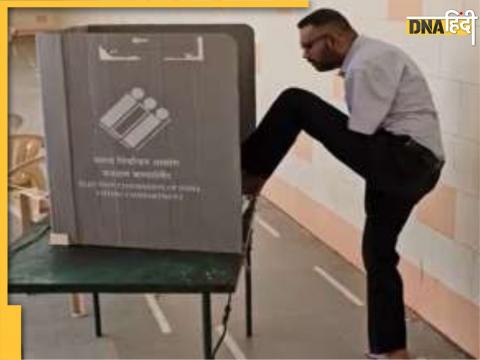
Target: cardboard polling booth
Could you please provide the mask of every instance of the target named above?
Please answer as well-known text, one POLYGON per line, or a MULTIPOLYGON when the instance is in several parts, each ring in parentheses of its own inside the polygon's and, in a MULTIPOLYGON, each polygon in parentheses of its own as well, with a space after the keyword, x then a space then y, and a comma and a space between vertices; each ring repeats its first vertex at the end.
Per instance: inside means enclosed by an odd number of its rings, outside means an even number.
POLYGON ((255 122, 253 32, 244 25, 117 25, 113 26, 91 26, 41 34, 37 38, 37 51, 40 68, 52 209, 52 244, 75 244, 142 248, 226 252, 240 252, 242 243, 241 214, 240 142, 253 129, 255 122))

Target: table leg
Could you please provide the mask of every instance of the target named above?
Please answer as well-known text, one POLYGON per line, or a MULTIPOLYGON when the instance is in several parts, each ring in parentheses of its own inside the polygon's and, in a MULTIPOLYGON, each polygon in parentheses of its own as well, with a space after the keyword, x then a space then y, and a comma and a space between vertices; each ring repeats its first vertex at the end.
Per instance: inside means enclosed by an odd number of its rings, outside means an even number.
POLYGON ((99 296, 97 292, 93 293, 93 305, 94 309, 95 329, 95 333, 97 337, 101 337, 102 335, 101 316, 100 309, 100 305, 99 296))
POLYGON ((246 336, 251 338, 252 334, 252 327, 253 329, 252 322, 252 284, 251 265, 252 267, 251 258, 251 245, 249 245, 246 254, 245 280, 245 288, 246 320, 246 336))
POLYGON ((86 316, 87 314, 85 307, 84 297, 83 294, 76 293, 72 293, 71 295, 70 293, 70 308, 71 316, 76 318, 86 316))
POLYGON ((202 294, 202 309, 203 331, 204 349, 204 353, 205 359, 213 359, 212 348, 212 340, 211 307, 211 299, 210 294, 211 293, 207 292, 202 294))

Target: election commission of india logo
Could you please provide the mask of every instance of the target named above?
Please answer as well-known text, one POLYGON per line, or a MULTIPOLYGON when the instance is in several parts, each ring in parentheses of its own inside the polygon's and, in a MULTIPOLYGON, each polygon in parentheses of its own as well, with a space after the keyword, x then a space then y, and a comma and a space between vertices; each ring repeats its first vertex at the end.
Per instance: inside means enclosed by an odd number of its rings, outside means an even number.
POLYGON ((470 36, 472 46, 475 46, 476 42, 476 21, 478 19, 473 10, 458 11, 450 9, 446 11, 444 16, 410 16, 406 18, 406 28, 407 34, 414 35, 447 35, 470 36))
POLYGON ((145 91, 139 87, 135 87, 123 95, 101 118, 99 122, 99 126, 126 148, 138 150, 148 143, 152 139, 171 122, 170 113, 166 108, 158 106, 156 100, 150 97, 145 97, 145 91))

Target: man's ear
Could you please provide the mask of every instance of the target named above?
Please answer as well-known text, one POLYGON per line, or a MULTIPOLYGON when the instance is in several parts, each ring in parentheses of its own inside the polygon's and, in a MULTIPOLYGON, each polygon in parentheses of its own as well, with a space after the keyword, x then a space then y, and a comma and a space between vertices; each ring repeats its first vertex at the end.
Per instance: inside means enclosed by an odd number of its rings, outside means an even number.
POLYGON ((335 49, 336 46, 338 42, 338 39, 337 39, 335 34, 334 33, 330 33, 325 36, 325 43, 327 48, 331 50, 335 49))

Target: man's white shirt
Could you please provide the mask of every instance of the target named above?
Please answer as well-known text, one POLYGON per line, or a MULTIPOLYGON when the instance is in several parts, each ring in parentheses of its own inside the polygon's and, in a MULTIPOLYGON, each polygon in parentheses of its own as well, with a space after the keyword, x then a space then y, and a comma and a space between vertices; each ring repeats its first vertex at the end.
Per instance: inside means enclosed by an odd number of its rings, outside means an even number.
POLYGON ((398 48, 382 41, 359 35, 354 41, 342 65, 340 73, 345 79, 345 93, 347 106, 350 114, 348 125, 350 130, 368 135, 374 134, 379 128, 398 135, 408 135, 417 142, 431 150, 440 159, 444 159, 444 154, 438 117, 427 82, 425 78, 418 67, 408 55, 398 48))

